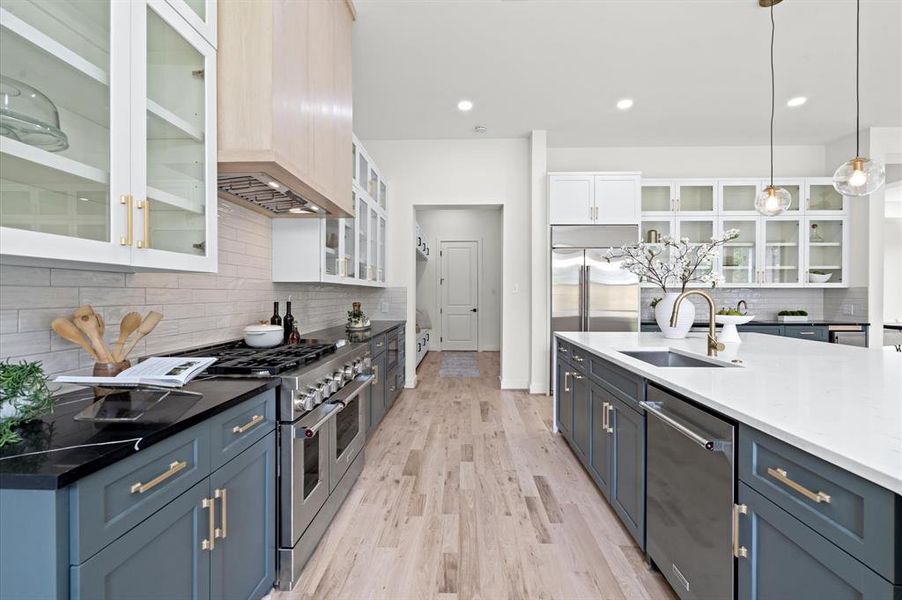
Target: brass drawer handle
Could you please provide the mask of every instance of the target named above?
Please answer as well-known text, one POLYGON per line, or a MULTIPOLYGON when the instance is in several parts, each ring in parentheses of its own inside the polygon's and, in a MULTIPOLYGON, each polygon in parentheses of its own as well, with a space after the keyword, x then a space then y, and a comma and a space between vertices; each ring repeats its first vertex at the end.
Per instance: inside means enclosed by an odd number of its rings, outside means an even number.
POLYGON ((149 200, 146 199, 137 201, 137 210, 144 210, 143 227, 143 239, 137 241, 136 246, 140 249, 144 249, 149 248, 149 225, 150 213, 149 200))
POLYGON ((809 499, 817 503, 825 502, 829 504, 831 501, 831 496, 821 491, 813 492, 807 488, 789 478, 786 470, 778 468, 767 468, 767 474, 785 485, 809 499))
POLYGON ((732 525, 732 552, 734 557, 739 558, 748 558, 748 550, 739 544, 739 516, 748 514, 748 507, 744 504, 733 504, 732 525))
POLYGON ((187 461, 175 461, 170 464, 168 470, 164 472, 145 483, 137 482, 130 487, 130 491, 132 494, 137 493, 143 494, 187 467, 187 461))
POLYGON ((125 236, 120 237, 120 244, 124 246, 131 246, 133 242, 133 210, 132 203, 133 197, 130 195, 122 195, 120 198, 120 204, 125 205, 127 213, 127 230, 125 236))
POLYGON ((213 537, 223 539, 227 538, 227 488, 214 489, 214 499, 220 499, 221 505, 221 527, 214 530, 213 537))
POLYGON ((212 498, 203 498, 201 506, 205 509, 209 509, 208 524, 209 537, 201 541, 201 550, 212 551, 215 546, 215 500, 212 498))
POLYGON ((236 434, 240 434, 245 432, 255 426, 259 423, 264 420, 264 416, 260 415, 254 415, 249 422, 244 425, 240 426, 234 426, 231 431, 236 434))

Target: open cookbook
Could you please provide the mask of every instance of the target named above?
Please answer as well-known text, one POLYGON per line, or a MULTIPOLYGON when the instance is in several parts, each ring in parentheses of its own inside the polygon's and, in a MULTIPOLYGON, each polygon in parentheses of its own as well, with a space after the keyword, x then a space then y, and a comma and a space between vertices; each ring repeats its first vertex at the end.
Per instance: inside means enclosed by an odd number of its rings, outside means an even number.
POLYGON ((198 357, 151 357, 123 371, 114 377, 76 376, 61 375, 54 380, 57 382, 97 386, 102 385, 117 387, 134 387, 143 385, 175 388, 183 386, 216 361, 216 358, 198 357))

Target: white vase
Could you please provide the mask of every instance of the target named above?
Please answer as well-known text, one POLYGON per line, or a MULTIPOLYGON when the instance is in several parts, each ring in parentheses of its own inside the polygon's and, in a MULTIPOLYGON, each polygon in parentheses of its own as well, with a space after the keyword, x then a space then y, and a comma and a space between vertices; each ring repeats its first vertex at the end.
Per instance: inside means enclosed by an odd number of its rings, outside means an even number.
POLYGON ((663 297, 656 305, 654 310, 656 322, 665 338, 672 339, 681 339, 685 338, 694 322, 695 316, 695 307, 689 299, 686 299, 681 303, 676 326, 671 328, 670 321, 676 299, 680 294, 676 292, 666 292, 663 297))

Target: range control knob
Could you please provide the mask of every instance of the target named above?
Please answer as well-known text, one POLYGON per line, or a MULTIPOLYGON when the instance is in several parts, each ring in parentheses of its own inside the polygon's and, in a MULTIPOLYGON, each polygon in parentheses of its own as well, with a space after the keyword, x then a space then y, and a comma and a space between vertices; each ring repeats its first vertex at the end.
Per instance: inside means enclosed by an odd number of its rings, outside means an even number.
POLYGON ((324 400, 331 395, 331 384, 328 379, 318 384, 316 389, 322 400, 324 400))
POLYGON ((349 381, 353 378, 355 374, 354 365, 352 364, 346 364, 343 369, 342 373, 344 381, 349 381))
POLYGON ((345 382, 343 371, 335 371, 332 376, 332 382, 333 392, 337 391, 343 387, 345 382))
POLYGON ((359 359, 354 361, 353 365, 353 369, 354 375, 358 375, 359 374, 363 371, 364 368, 363 361, 359 359))

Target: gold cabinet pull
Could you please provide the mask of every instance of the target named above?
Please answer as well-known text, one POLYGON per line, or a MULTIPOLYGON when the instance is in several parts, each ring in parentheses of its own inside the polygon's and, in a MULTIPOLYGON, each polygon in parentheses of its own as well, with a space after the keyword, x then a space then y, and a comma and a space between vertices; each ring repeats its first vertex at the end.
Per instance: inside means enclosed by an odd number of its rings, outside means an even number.
POLYGON ((568 392, 571 391, 569 385, 569 378, 572 374, 569 371, 565 371, 564 376, 564 391, 568 392))
POLYGON ((133 242, 133 216, 132 195, 122 195, 120 198, 120 204, 125 205, 127 213, 127 230, 125 236, 120 237, 120 244, 124 246, 131 246, 133 242))
POLYGON ((739 558, 748 558, 748 549, 740 545, 739 540, 739 516, 748 514, 748 507, 744 504, 733 504, 732 525, 732 552, 734 557, 739 558))
POLYGON ((137 493, 142 494, 155 487, 159 484, 173 476, 187 467, 187 461, 174 461, 169 466, 168 470, 164 472, 145 483, 137 482, 130 487, 130 491, 132 494, 137 493))
POLYGON ((208 519, 208 525, 209 537, 201 541, 201 550, 212 551, 215 546, 215 500, 212 498, 204 498, 202 501, 202 508, 209 510, 208 519))
POLYGON ((263 415, 254 415, 247 423, 241 426, 235 426, 232 428, 232 432, 238 434, 243 433, 255 426, 259 423, 264 420, 263 415))
POLYGON ((220 500, 221 506, 221 514, 220 521, 221 527, 214 529, 214 538, 226 539, 227 535, 227 488, 221 488, 214 490, 214 498, 220 500))
POLYGON ((786 470, 779 468, 767 468, 767 474, 791 489, 801 494, 810 500, 817 503, 831 503, 831 496, 821 491, 813 492, 807 488, 789 478, 786 470))
POLYGON ((137 201, 137 210, 144 210, 143 225, 143 240, 138 240, 136 244, 137 248, 149 248, 149 227, 150 213, 149 200, 146 199, 137 201))

